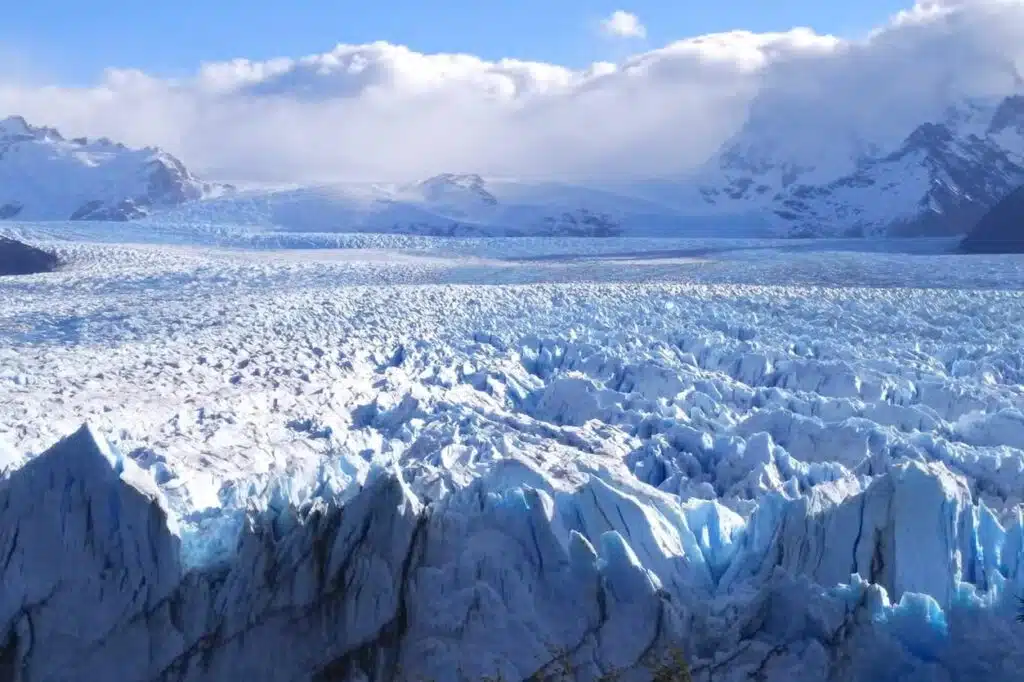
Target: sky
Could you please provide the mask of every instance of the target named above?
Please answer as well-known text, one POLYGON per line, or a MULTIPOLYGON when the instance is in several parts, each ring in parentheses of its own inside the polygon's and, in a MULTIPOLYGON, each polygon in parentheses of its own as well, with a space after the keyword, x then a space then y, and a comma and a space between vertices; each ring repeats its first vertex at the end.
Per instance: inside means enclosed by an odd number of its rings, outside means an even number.
POLYGON ((713 1, 639 0, 627 6, 591 0, 349 0, 302 0, 254 2, 250 0, 176 0, 172 2, 143 2, 132 0, 33 0, 7 3, 0 26, 0 43, 15 47, 41 65, 39 70, 63 82, 88 83, 109 67, 136 68, 161 75, 185 74, 201 62, 238 58, 261 59, 323 52, 338 43, 361 44, 380 40, 405 45, 422 52, 464 52, 493 60, 505 57, 550 62, 579 68, 590 62, 621 57, 623 46, 602 39, 596 26, 618 9, 638 16, 647 30, 630 48, 660 45, 684 37, 742 28, 756 32, 779 31, 806 25, 821 33, 857 36, 876 26, 907 3, 896 0, 859 0, 855 2, 825 2, 818 0, 718 0, 713 1))
POLYGON ((56 126, 68 136, 107 136, 133 146, 160 145, 208 178, 242 183, 420 179, 440 171, 555 178, 671 175, 693 171, 733 140, 760 154, 783 154, 807 163, 844 146, 836 141, 865 137, 878 144, 892 144, 949 103, 964 97, 992 97, 1014 91, 1024 68, 1024 0, 868 0, 827 3, 816 0, 678 2, 639 0, 627 4, 572 0, 394 0, 390 2, 183 0, 159 4, 125 0, 74 0, 30 0, 5 6, 0 27, 0 114, 21 114, 34 124, 56 126))

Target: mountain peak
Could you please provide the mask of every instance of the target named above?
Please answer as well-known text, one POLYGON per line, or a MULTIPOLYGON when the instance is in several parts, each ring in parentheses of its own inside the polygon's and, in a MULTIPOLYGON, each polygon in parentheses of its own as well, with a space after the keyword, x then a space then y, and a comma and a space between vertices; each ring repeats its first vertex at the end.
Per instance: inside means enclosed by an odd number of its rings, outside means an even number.
POLYGON ((0 120, 0 135, 9 135, 30 134, 32 129, 24 117, 17 115, 11 115, 0 120))
POLYGON ((212 188, 194 177, 177 158, 157 148, 133 149, 105 138, 93 141, 86 138, 66 140, 56 129, 31 125, 23 116, 13 115, 0 120, 0 219, 39 220, 125 220, 146 215, 152 208, 176 205, 206 195, 212 188))
POLYGON ((855 172, 822 185, 802 186, 779 196, 775 214, 786 221, 789 233, 810 236, 837 234, 864 236, 883 234, 905 236, 943 236, 965 232, 987 207, 992 206, 1024 180, 1024 170, 1009 149, 977 127, 984 113, 979 110, 958 125, 948 116, 941 122, 926 122, 915 127, 896 150, 865 163, 855 172))
POLYGON ((480 175, 469 173, 443 173, 431 177, 419 183, 418 187, 427 201, 463 200, 467 199, 493 205, 498 203, 497 198, 487 190, 485 181, 480 175))
POLYGON ((63 140, 63 138, 56 129, 48 127, 37 127, 30 124, 23 116, 17 115, 12 115, 0 120, 0 139, 9 138, 21 139, 32 138, 51 138, 57 140, 63 140))
POLYGON ((1002 100, 992 117, 988 130, 988 134, 997 134, 1009 129, 1012 129, 1019 133, 1024 133, 1024 95, 1012 95, 1002 100))
POLYGON ((893 155, 894 157, 914 151, 923 151, 927 153, 933 153, 943 150, 953 142, 955 137, 953 132, 948 125, 942 123, 926 122, 915 128, 905 139, 899 150, 893 155))
POLYGON ((468 189, 481 189, 485 183, 484 179, 478 174, 468 173, 442 173, 426 179, 419 184, 424 187, 439 187, 450 186, 468 189))

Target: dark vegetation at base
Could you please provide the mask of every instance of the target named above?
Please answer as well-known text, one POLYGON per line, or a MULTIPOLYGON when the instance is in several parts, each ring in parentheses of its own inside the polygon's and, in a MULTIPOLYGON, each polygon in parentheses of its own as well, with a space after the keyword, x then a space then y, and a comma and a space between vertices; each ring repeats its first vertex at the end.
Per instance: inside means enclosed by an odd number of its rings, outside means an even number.
POLYGON ((33 274, 51 272, 59 266, 59 260, 56 255, 43 250, 6 237, 0 237, 0 276, 33 274))
POLYGON ((961 253, 990 254, 1024 253, 1024 187, 1020 187, 1009 194, 993 207, 979 220, 974 228, 961 242, 960 249, 961 253))

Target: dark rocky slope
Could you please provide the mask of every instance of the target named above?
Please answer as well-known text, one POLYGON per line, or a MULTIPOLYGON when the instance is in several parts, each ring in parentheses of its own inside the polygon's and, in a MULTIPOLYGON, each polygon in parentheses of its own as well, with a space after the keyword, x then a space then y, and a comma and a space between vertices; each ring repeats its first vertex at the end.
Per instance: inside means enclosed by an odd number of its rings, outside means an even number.
POLYGON ((56 269, 59 264, 59 259, 54 254, 6 237, 0 237, 0 276, 32 274, 50 272, 56 269))
POLYGON ((974 228, 961 242, 960 251, 967 253, 1024 253, 1024 185, 1005 197, 986 213, 978 222, 974 228))

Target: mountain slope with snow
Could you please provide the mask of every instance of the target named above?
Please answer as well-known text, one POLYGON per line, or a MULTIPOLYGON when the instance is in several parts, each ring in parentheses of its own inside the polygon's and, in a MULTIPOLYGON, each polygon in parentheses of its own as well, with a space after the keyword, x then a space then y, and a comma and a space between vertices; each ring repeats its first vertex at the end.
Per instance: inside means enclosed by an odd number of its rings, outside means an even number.
POLYGON ((0 120, 0 219, 39 220, 127 220, 141 217, 156 209, 177 205, 217 192, 222 188, 201 182, 192 175, 178 159, 158 149, 131 149, 108 140, 65 139, 56 129, 32 126, 18 115, 0 120))
POLYGON ((27 220, 128 220, 153 214, 155 221, 215 225, 233 224, 298 232, 367 232, 459 236, 819 236, 945 236, 966 233, 986 210, 1024 182, 1024 95, 959 102, 898 135, 858 129, 844 122, 815 122, 809 111, 795 122, 782 115, 789 110, 778 102, 752 108, 750 120, 704 167, 686 177, 593 185, 486 178, 473 174, 444 173, 414 184, 352 183, 232 192, 198 181, 177 159, 157 149, 131 150, 107 141, 65 140, 53 129, 32 127, 16 116, 0 122, 0 218, 27 220))
POLYGON ((864 162, 857 171, 825 185, 798 185, 790 188, 775 202, 774 215, 788 222, 792 233, 806 236, 834 233, 840 230, 847 235, 944 236, 963 232, 975 223, 987 210, 1024 182, 1024 165, 989 139, 973 136, 959 137, 945 124, 924 124, 911 133, 898 150, 879 159, 864 162))
POLYGON ((548 236, 948 236, 967 232, 986 210, 1024 182, 1024 96, 1013 96, 999 99, 959 102, 939 114, 934 122, 921 122, 898 137, 823 123, 807 134, 771 108, 755 107, 748 122, 703 168, 683 178, 619 182, 596 186, 490 179, 471 174, 442 174, 411 185, 351 184, 242 193, 217 200, 191 203, 169 215, 168 219, 212 224, 230 222, 309 232, 391 232, 433 235, 548 236))
POLYGON ((1012 96, 991 101, 966 101, 950 107, 934 122, 920 123, 899 142, 866 140, 855 131, 826 129, 801 147, 806 135, 791 124, 779 131, 756 119, 737 134, 693 181, 699 186, 700 202, 725 212, 755 210, 771 218, 779 233, 794 236, 941 236, 966 233, 986 210, 1024 182, 1024 96, 1012 96))
POLYGON ((761 236, 769 234, 765 223, 747 215, 726 216, 717 220, 693 215, 678 207, 632 195, 628 192, 561 183, 490 179, 471 174, 443 174, 413 184, 349 183, 275 190, 255 190, 234 193, 217 199, 192 202, 153 218, 157 223, 169 221, 215 225, 232 224, 277 228, 297 232, 368 232, 455 236, 574 236, 597 237, 622 236, 761 236))

